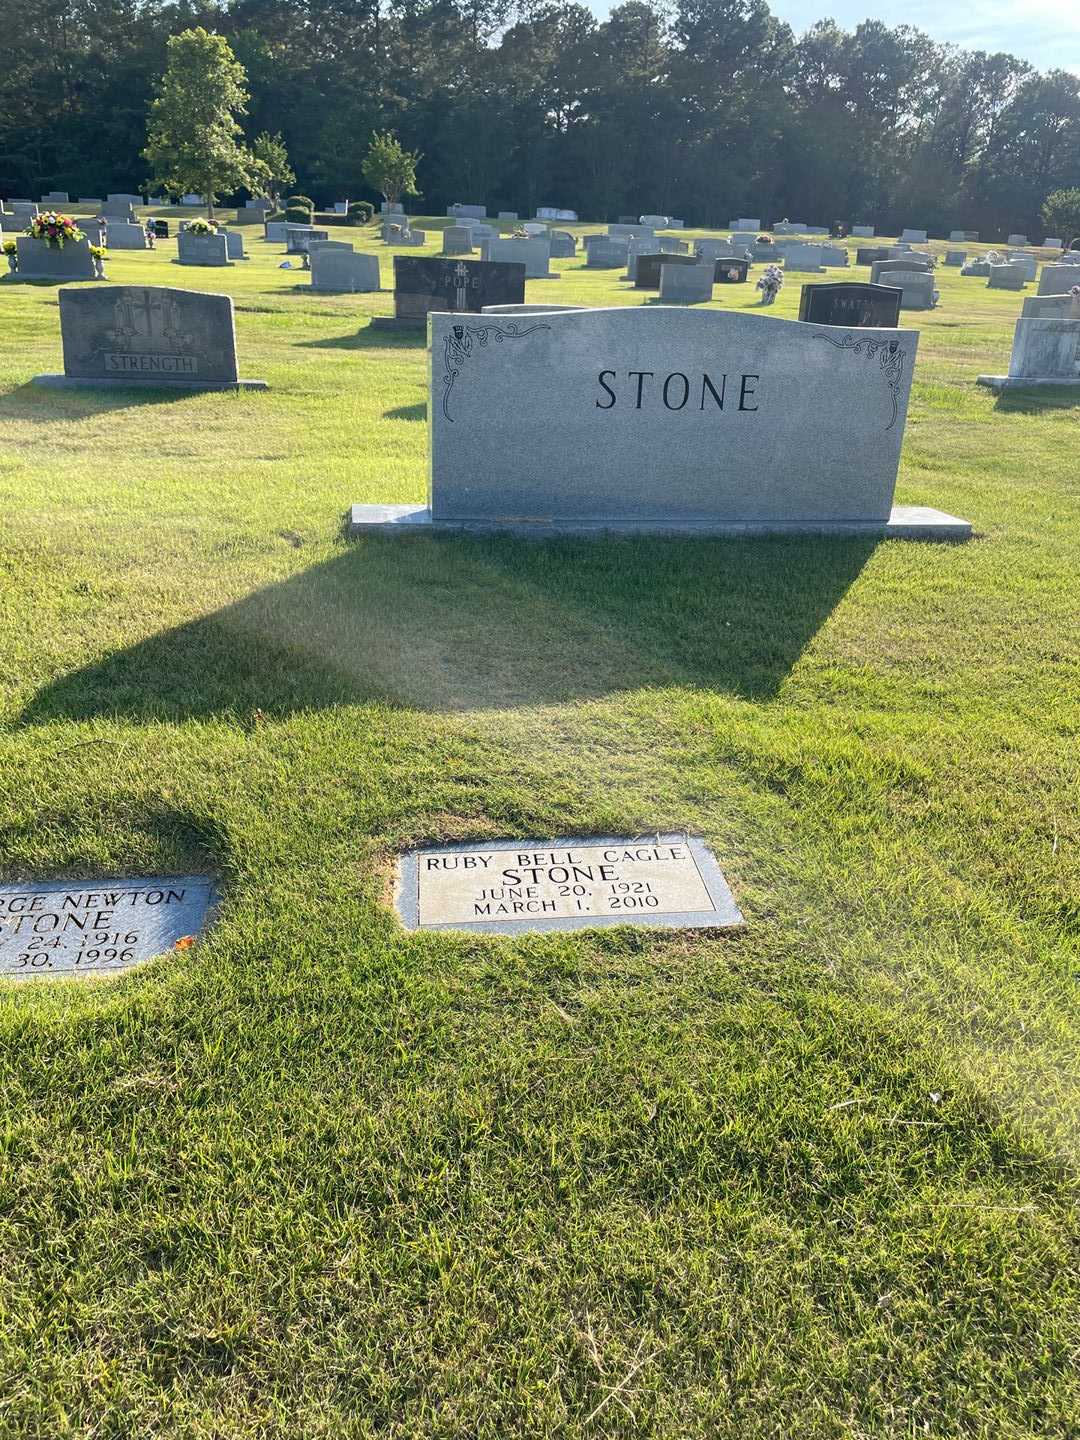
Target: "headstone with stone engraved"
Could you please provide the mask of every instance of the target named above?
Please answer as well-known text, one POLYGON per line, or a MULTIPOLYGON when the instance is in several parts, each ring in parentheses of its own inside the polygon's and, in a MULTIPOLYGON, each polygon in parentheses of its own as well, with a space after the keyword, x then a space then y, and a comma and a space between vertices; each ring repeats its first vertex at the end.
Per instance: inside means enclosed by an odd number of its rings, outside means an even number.
POLYGON ((61 289, 59 298, 64 374, 37 376, 34 382, 56 388, 117 387, 226 390, 267 388, 265 382, 239 378, 232 298, 228 296, 160 286, 109 285, 105 287, 61 289))
POLYGON ((888 286, 850 282, 803 285, 800 297, 799 320, 809 324, 858 328, 897 328, 899 323, 902 293, 899 289, 888 286))
POLYGON ((924 509, 893 510, 893 500, 918 334, 898 329, 867 330, 812 326, 730 310, 654 305, 496 317, 430 314, 430 506, 355 506, 350 521, 354 534, 373 526, 399 533, 426 528, 524 529, 531 535, 569 531, 736 533, 791 531, 962 538, 971 532, 967 522, 924 509))

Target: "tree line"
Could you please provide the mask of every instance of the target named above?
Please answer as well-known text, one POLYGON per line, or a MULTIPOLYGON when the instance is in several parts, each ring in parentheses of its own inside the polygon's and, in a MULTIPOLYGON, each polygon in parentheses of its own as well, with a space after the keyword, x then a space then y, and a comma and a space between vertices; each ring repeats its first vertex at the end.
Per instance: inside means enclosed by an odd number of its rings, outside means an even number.
POLYGON ((531 214, 539 204, 566 206, 593 220, 656 211, 712 228, 738 216, 875 223, 886 232, 903 225, 1041 234, 1040 208, 1048 192, 1080 184, 1080 79, 1064 70, 1040 72, 1016 57, 941 45, 917 29, 868 20, 849 32, 824 19, 799 38, 759 0, 626 0, 601 21, 582 4, 499 0, 125 0, 0 0, 7 56, 0 70, 0 195, 36 197, 48 188, 93 195, 139 189, 150 173, 143 154, 170 36, 199 25, 225 37, 242 68, 249 99, 241 119, 246 137, 281 134, 301 190, 319 200, 378 199, 362 170, 373 133, 391 131, 418 154, 416 212, 437 214, 455 199, 531 214))

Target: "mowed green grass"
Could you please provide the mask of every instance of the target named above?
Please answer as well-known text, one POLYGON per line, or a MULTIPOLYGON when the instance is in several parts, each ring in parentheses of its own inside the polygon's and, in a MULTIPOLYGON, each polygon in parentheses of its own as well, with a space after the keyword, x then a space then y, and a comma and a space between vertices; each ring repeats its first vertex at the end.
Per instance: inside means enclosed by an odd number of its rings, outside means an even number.
MULTIPOLYGON (((172 265, 175 244, 109 261, 109 278, 227 291, 235 297, 242 373, 269 380, 270 392, 196 396, 44 392, 28 380, 61 365, 55 288, 0 284, 0 680, 0 860, 5 878, 213 870, 225 890, 219 922, 195 948, 109 980, 0 985, 0 1432, 6 1437, 183 1437, 188 1440, 450 1437, 791 1437, 1074 1437, 1080 1428, 1078 793, 1080 406, 1060 391, 996 399, 974 376, 1005 369, 1019 298, 941 269, 942 308, 903 320, 923 331, 897 498, 969 517, 977 536, 965 547, 818 539, 739 541, 341 538, 348 504, 424 498, 426 373, 423 342, 366 328, 392 296, 319 296, 249 229, 251 260, 219 272, 172 265), (684 829, 713 846, 749 922, 739 936, 626 929, 509 939, 401 932, 387 903, 392 855, 414 841, 684 829)), ((644 298, 578 258, 526 298, 616 304, 644 298)), ((754 307, 750 286, 718 290, 719 306, 754 307)), ((770 313, 797 314, 797 280, 770 313)))

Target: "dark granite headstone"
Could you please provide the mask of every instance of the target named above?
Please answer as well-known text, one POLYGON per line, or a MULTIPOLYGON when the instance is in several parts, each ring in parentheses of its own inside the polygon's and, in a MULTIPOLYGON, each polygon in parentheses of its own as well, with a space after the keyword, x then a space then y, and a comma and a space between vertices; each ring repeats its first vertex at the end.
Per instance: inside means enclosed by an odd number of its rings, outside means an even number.
POLYGON ((725 257, 716 257, 714 262, 715 266, 714 283, 725 284, 746 283, 748 276, 750 263, 748 260, 729 256, 725 257))
POLYGON ((169 221, 165 219, 155 219, 151 222, 155 238, 169 238, 169 221))
POLYGON ((429 311, 480 313, 486 305, 523 304, 526 266, 519 262, 492 262, 408 256, 394 256, 395 298, 395 321, 424 326, 429 311))
POLYGON ((59 295, 64 374, 35 377, 35 383, 54 386, 79 385, 199 389, 266 388, 265 382, 239 380, 232 299, 228 296, 157 286, 114 285, 102 288, 62 288, 59 295))
POLYGON ((665 253, 640 254, 636 257, 635 288, 660 290, 660 270, 662 265, 695 265, 701 263, 696 255, 665 253))
POLYGON ((841 282, 828 284, 806 284, 801 289, 799 319, 812 324, 861 328, 898 328, 902 290, 895 287, 854 282, 841 282))
POLYGON ((889 259, 890 246, 873 246, 871 247, 861 247, 856 249, 856 263, 860 265, 871 265, 876 262, 889 259))

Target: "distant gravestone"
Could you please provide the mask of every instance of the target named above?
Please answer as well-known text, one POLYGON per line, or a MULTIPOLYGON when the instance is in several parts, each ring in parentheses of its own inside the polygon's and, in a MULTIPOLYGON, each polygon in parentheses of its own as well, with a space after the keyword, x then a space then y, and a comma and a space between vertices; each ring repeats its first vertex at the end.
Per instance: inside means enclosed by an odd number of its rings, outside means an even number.
POLYGON ((875 233, 875 227, 871 225, 852 225, 851 233, 853 238, 872 238, 875 233))
POLYGON ((737 284, 746 283, 749 274, 750 262, 744 258, 721 256, 712 261, 714 269, 714 284, 737 284))
POLYGON ((151 248, 145 229, 141 224, 121 221, 111 221, 107 227, 107 243, 109 248, 115 250, 143 250, 151 248))
POLYGON ((1024 253, 1009 253, 1006 257, 1008 263, 1018 265, 1024 270, 1026 282, 1034 282, 1038 272, 1038 262, 1035 256, 1024 253))
POLYGON ((881 246, 865 247, 856 249, 856 265, 870 265, 889 258, 889 247, 881 246))
POLYGON ((524 303, 525 264, 394 256, 395 293, 394 323, 423 328, 430 311, 478 313, 488 304, 524 303))
POLYGON ((311 272, 311 287, 316 290, 345 293, 377 292, 380 288, 380 268, 377 256, 356 252, 350 247, 340 249, 316 244, 310 252, 311 272))
POLYGON ((919 270, 889 272, 885 282, 890 286, 901 290, 901 309, 932 309, 936 304, 936 295, 933 273, 919 270))
POLYGON ((516 222, 519 218, 519 212, 503 211, 499 211, 496 218, 500 221, 516 222))
POLYGON ((976 257, 966 262, 961 269, 961 275, 967 277, 988 278, 990 270, 990 261, 976 257))
POLYGON ((1029 244, 1028 237, 1024 234, 1018 233, 1008 234, 1006 243, 1010 246, 1026 246, 1029 244))
POLYGON ((657 252, 637 255, 634 276, 634 284, 637 289, 659 290, 661 282, 661 269, 664 264, 689 267, 701 264, 697 256, 657 252))
POLYGON ((1002 264, 989 264, 988 287, 1015 291, 1022 290, 1028 281, 1028 277, 1025 267, 1007 262, 1002 264))
POLYGON ((65 206, 70 204, 69 193, 65 191, 51 191, 41 197, 41 204, 49 209, 54 209, 59 205, 65 206))
POLYGON ((264 221, 264 238, 268 243, 285 244, 289 227, 286 221, 264 221))
POLYGON ((786 271, 815 273, 823 270, 822 257, 822 249, 820 245, 797 244, 785 246, 781 253, 786 271))
POLYGON ((25 281, 39 279, 67 281, 74 280, 90 280, 102 278, 102 268, 91 252, 89 239, 68 242, 62 248, 50 245, 47 241, 20 234, 16 239, 17 272, 9 280, 25 281))
POLYGON ((1080 320, 1080 294, 1067 293, 1063 294, 1035 296, 1025 298, 1022 303, 1022 318, 1048 318, 1080 320))
POLYGON ((591 836, 581 839, 459 844, 407 852, 400 861, 395 901, 400 919, 409 930, 453 930, 507 934, 534 931, 556 931, 633 924, 672 928, 741 928, 745 923, 715 858, 701 841, 682 835, 655 835, 646 839, 591 836))
POLYGON ((169 221, 165 219, 154 219, 150 222, 156 239, 165 239, 169 238, 170 231, 169 226, 169 221))
POLYGON ((1050 248, 1059 250, 1064 249, 1064 242, 1062 238, 1058 237, 1052 237, 1046 236, 1043 243, 1044 248, 1050 248))
POLYGON ((734 243, 727 239, 709 239, 698 240, 695 244, 695 253, 702 258, 716 259, 724 257, 744 258, 747 253, 747 247, 745 243, 734 243))
POLYGON ((799 320, 809 324, 858 328, 896 328, 899 324, 902 293, 899 289, 888 286, 850 282, 809 284, 801 287, 799 320))
MULTIPOLYGON (((1025 312, 1016 323, 1008 375, 979 375, 978 383, 997 390, 1058 386, 1076 390, 1080 387, 1080 315, 1070 311, 1053 315, 1031 315, 1026 307, 1039 297, 1034 297, 1025 304, 1025 312)), ((1071 302, 1076 297, 1053 297, 1058 301, 1071 302)), ((1080 303, 1075 310, 1080 312, 1080 303)))
POLYGON ((236 231, 227 230, 223 232, 226 240, 228 260, 245 260, 249 258, 245 253, 243 236, 236 231))
POLYGON ((561 230, 552 230, 550 237, 550 254, 552 259, 560 259, 575 258, 577 251, 576 239, 572 233, 561 230))
POLYGON ((235 223, 239 225, 260 224, 264 223, 266 211, 263 207, 252 205, 237 208, 235 223))
POLYGON ((306 254, 311 243, 330 240, 329 231, 309 226, 297 226, 287 225, 285 237, 286 254, 306 254))
POLYGON ((585 238, 594 242, 586 244, 586 268, 600 268, 609 269, 622 268, 628 261, 628 247, 625 241, 598 236, 585 238))
POLYGON ((892 505, 918 337, 914 331, 822 329, 788 320, 763 320, 743 311, 655 305, 538 313, 512 317, 430 314, 430 510, 409 506, 355 506, 349 521, 354 534, 375 525, 397 533, 426 528, 522 529, 531 535, 569 531, 732 533, 786 531, 889 534, 962 539, 971 532, 967 522, 922 509, 892 511, 892 505))
POLYGON ((821 245, 822 264, 827 268, 847 268, 851 264, 847 247, 831 245, 821 245))
POLYGON ((182 265, 205 266, 224 266, 232 263, 228 256, 228 246, 225 233, 221 232, 214 234, 193 234, 189 229, 179 232, 177 239, 178 251, 177 261, 182 265))
POLYGON ((1039 278, 1038 295, 1064 295, 1076 286, 1080 286, 1080 264, 1051 264, 1043 267, 1039 278))
POLYGON ((899 238, 902 242, 917 243, 927 243, 928 237, 928 232, 923 229, 904 228, 899 238))
POLYGON ((684 259, 680 256, 666 256, 660 267, 659 299, 662 304, 699 304, 711 300, 713 291, 715 262, 695 260, 689 265, 670 262, 684 259))
POLYGON ((473 242, 471 230, 467 227, 459 226, 448 226, 443 231, 443 255, 448 256, 471 255, 473 248, 473 242))
POLYGON ((913 253, 902 259, 892 259, 876 262, 871 267, 871 284, 877 284, 883 281, 888 284, 887 277, 894 273, 918 271, 929 274, 932 270, 931 262, 928 257, 918 256, 913 253))
POLYGON ((448 207, 446 214, 450 217, 469 217, 482 220, 487 218, 487 208, 483 205, 473 205, 456 203, 448 207))
POLYGON ((481 244, 481 258, 486 261, 497 262, 524 263, 526 279, 533 280, 543 279, 548 280, 559 279, 558 275, 550 270, 550 240, 546 236, 526 239, 498 239, 484 240, 481 244))
POLYGON ((944 264, 949 267, 961 267, 965 264, 967 257, 966 251, 952 249, 948 249, 945 254, 944 264))
POLYGON ((264 381, 239 379, 233 308, 231 297, 169 287, 112 285, 99 289, 65 288, 60 291, 60 315, 65 374, 37 376, 34 383, 58 388, 111 386, 223 390, 267 388, 264 381))
POLYGON ((208 876, 165 877, 153 876, 84 881, 62 880, 0 886, 0 975, 14 979, 93 976, 118 972, 147 959, 177 951, 182 942, 193 940, 202 931, 215 899, 214 884, 208 876))
POLYGON ((757 232, 761 230, 761 223, 760 219, 754 218, 740 218, 731 222, 729 229, 740 232, 757 232))

